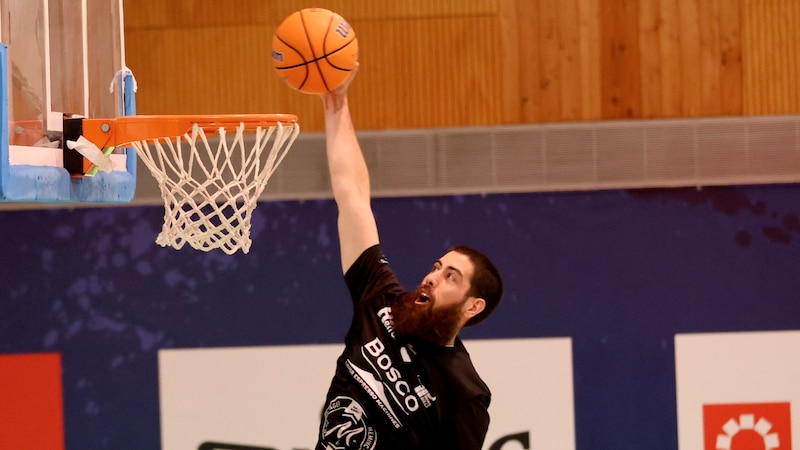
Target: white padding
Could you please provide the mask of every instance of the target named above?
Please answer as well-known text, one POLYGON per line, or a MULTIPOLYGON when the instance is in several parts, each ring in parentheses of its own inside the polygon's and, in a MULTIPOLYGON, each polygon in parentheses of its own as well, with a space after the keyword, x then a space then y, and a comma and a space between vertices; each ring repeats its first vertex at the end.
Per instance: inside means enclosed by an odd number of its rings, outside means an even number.
POLYGON ((34 147, 14 145, 9 145, 9 165, 23 165, 44 166, 63 167, 63 152, 60 148, 34 147))
MULTIPOLYGON (((64 166, 62 149, 58 148, 39 147, 12 145, 9 146, 9 165, 28 165, 37 166, 60 167, 64 166)), ((113 171, 127 171, 127 156, 124 154, 111 154, 109 157, 113 164, 113 171)))

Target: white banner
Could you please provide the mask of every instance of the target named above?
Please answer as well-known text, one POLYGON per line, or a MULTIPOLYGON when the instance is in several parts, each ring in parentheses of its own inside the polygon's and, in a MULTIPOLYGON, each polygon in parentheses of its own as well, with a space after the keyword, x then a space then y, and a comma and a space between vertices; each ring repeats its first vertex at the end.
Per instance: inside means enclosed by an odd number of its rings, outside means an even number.
MULTIPOLYGON (((342 349, 342 345, 310 345, 199 349, 168 349, 159 351, 162 450, 268 449, 281 450, 313 449, 326 392, 334 372, 335 362, 342 349)), ((567 338, 548 339, 478 340, 464 342, 477 369, 492 391, 491 422, 484 448, 488 450, 555 449, 572 450, 575 446, 571 340, 567 338)))
POLYGON ((800 430, 800 332, 796 331, 778 332, 753 332, 675 335, 678 430, 679 450, 748 450, 754 448, 770 450, 791 450, 800 430))

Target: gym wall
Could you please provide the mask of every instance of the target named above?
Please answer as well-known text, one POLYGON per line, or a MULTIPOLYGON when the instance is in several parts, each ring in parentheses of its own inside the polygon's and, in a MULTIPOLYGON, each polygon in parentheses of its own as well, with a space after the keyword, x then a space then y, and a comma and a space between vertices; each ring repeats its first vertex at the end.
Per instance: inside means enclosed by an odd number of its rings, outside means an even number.
MULTIPOLYGON (((800 111, 800 66, 800 4, 792 0, 631 0, 409 0, 400 2, 325 0, 313 4, 339 12, 352 23, 359 39, 362 69, 352 95, 357 129, 418 128, 578 121, 784 114, 800 111)), ((289 90, 274 76, 270 56, 271 36, 284 16, 309 4, 295 0, 173 0, 125 0, 127 62, 143 86, 137 100, 142 114, 297 112, 307 132, 323 129, 318 99, 289 90)))

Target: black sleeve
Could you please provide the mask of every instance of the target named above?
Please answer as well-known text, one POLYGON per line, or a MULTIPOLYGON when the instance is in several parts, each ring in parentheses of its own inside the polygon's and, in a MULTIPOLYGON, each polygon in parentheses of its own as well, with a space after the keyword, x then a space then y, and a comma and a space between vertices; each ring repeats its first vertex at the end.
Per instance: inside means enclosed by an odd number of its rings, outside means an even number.
POLYGON ((363 252, 346 272, 344 277, 354 305, 366 298, 374 298, 382 294, 393 293, 401 293, 403 289, 389 265, 379 245, 376 244, 363 252))
POLYGON ((452 434, 452 449, 465 450, 481 450, 483 445, 490 421, 488 410, 489 397, 480 396, 464 403, 455 409, 457 415, 453 417, 452 434))

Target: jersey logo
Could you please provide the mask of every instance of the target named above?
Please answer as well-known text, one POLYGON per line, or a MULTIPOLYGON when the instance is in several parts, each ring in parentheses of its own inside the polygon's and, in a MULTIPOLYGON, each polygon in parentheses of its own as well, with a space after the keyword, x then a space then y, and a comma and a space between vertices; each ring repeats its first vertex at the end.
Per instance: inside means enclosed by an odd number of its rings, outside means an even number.
MULTIPOLYGON (((372 368, 372 372, 378 377, 369 377, 376 381, 380 381, 384 387, 383 391, 389 395, 395 404, 407 415, 417 411, 420 407, 420 402, 424 408, 430 408, 436 399, 423 385, 412 386, 403 376, 402 372, 395 365, 382 341, 377 337, 363 345, 361 349, 362 356, 372 368)), ((407 351, 405 357, 401 355, 401 360, 408 356, 407 351)))
POLYGON ((326 450, 356 449, 361 450, 374 450, 377 440, 377 436, 374 429, 368 426, 365 420, 367 416, 360 404, 350 397, 338 396, 329 403, 324 412, 324 421, 320 437, 320 442, 326 450))
POLYGON ((386 306, 377 311, 377 315, 384 327, 392 338, 395 338, 395 335, 393 325, 394 322, 393 319, 391 307, 386 306))
POLYGON ((355 365, 351 361, 347 360, 346 365, 350 374, 353 378, 365 391, 374 402, 387 417, 395 428, 401 428, 402 424, 393 409, 387 397, 382 384, 373 374, 355 365))
POLYGON ((437 398, 432 395, 425 386, 421 385, 415 386, 415 392, 419 398, 425 408, 430 408, 434 402, 437 398))

